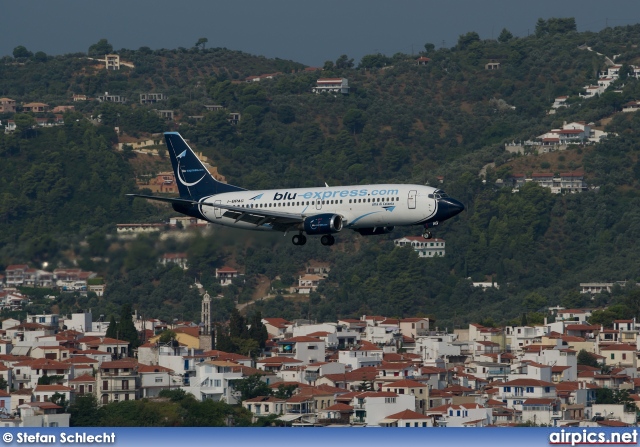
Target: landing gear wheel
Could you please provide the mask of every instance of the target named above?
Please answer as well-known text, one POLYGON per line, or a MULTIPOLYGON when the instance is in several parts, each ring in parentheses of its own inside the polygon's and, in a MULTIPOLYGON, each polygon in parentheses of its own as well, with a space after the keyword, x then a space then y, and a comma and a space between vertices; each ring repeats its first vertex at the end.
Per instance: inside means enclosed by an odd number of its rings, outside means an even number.
POLYGON ((432 237, 432 233, 430 231, 426 230, 425 230, 422 235, 424 239, 431 239, 432 237))
POLYGON ((301 235, 295 235, 292 237, 292 241, 294 245, 305 245, 306 243, 306 238, 304 235, 300 234, 301 235))
POLYGON ((335 238, 331 235, 323 235, 321 238, 321 244, 326 246, 330 246, 334 244, 335 242, 335 238))

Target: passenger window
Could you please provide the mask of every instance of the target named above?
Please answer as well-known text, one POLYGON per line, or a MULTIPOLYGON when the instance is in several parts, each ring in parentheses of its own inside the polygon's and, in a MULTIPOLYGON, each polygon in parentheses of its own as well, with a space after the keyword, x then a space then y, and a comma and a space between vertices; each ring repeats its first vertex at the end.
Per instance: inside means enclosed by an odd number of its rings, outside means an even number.
POLYGON ((344 203, 342 202, 344 201, 340 200, 340 204, 344 203))

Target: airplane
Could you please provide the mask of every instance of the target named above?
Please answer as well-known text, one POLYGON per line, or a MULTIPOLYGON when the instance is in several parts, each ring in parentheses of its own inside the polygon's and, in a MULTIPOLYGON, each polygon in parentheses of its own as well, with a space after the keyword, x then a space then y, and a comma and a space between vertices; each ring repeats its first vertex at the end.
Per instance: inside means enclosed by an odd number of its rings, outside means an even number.
POLYGON ((174 210, 182 214, 225 226, 244 229, 264 231, 297 232, 292 238, 293 245, 303 245, 308 241, 305 235, 320 236, 322 245, 331 246, 336 242, 333 235, 345 229, 353 230, 365 236, 389 233, 397 226, 424 225, 423 237, 429 240, 432 236, 430 229, 455 216, 464 210, 464 205, 446 194, 443 190, 429 186, 396 184, 359 185, 332 187, 308 188, 292 188, 269 190, 250 190, 217 181, 209 172, 179 133, 167 132, 164 136, 181 198, 171 198, 137 194, 126 194, 131 196, 171 203, 174 210))

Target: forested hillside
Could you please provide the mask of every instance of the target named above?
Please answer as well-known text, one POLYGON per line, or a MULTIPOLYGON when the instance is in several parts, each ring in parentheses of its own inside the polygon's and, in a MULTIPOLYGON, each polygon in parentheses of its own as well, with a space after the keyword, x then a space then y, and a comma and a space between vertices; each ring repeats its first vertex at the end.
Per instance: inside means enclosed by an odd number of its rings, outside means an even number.
POLYGON ((104 298, 63 296, 57 303, 62 311, 89 306, 108 314, 127 301, 149 316, 198 319, 199 295, 189 286, 197 276, 215 294, 224 292, 212 281, 213 268, 230 262, 246 271, 246 281, 227 288, 215 312, 217 322, 226 318, 235 301, 250 301, 260 279, 272 280, 275 290, 291 285, 309 259, 328 261, 332 269, 328 280, 307 300, 289 300, 280 296, 248 306, 247 311, 260 310, 264 316, 323 319, 381 313, 390 316, 433 315, 442 328, 490 318, 501 323, 528 313, 530 321, 543 318, 539 312, 549 305, 601 305, 623 302, 630 290, 619 290, 592 303, 578 293, 578 283, 592 281, 639 280, 640 256, 634 245, 640 237, 640 162, 638 158, 640 115, 620 112, 622 104, 640 99, 640 81, 625 74, 602 96, 586 100, 578 95, 586 84, 593 84, 614 53, 626 74, 630 64, 640 65, 640 25, 606 29, 599 33, 577 33, 572 19, 539 20, 535 35, 516 39, 505 29, 498 40, 481 40, 474 31, 461 36, 456 47, 438 49, 426 43, 427 65, 416 65, 414 55, 367 55, 358 64, 344 55, 326 63, 323 71, 306 71, 295 62, 265 59, 223 49, 121 50, 117 53, 136 66, 116 72, 101 70, 80 54, 54 58, 25 56, 0 61, 0 94, 24 102, 36 100, 68 105, 72 93, 92 95, 105 91, 128 95, 135 104, 138 93, 153 91, 168 93, 167 107, 175 110, 181 124, 162 122, 148 106, 88 103, 77 106, 78 112, 101 117, 101 124, 92 124, 79 113, 65 115, 65 127, 29 130, 30 115, 17 113, 18 132, 0 137, 0 267, 16 262, 64 264, 72 257, 82 266, 100 271, 110 285, 104 298), (117 243, 107 237, 121 221, 161 221, 170 211, 123 197, 136 188, 126 154, 113 151, 115 125, 131 135, 177 129, 207 155, 229 182, 248 188, 265 188, 396 182, 437 184, 466 205, 466 211, 435 231, 447 244, 445 258, 419 259, 413 251, 393 247, 392 238, 418 234, 420 229, 396 229, 392 235, 367 238, 343 232, 332 250, 313 242, 297 248, 286 238, 218 230, 189 240, 145 238, 133 243, 117 243), (514 155, 504 151, 504 143, 531 139, 565 122, 584 121, 611 133, 608 139, 592 147, 571 147, 564 153, 570 162, 556 155, 514 155), (527 156, 527 172, 583 171, 592 189, 581 194, 554 195, 548 190, 530 183, 517 192, 496 186, 495 181, 517 171, 513 166, 527 156), (314 95, 310 91, 319 77, 348 77, 350 95, 314 95), (159 268, 155 261, 162 252, 183 250, 188 252, 191 268, 186 272, 159 268), (283 74, 254 83, 235 82, 247 76, 278 72, 283 74), (568 96, 569 107, 547 114, 556 96, 568 96), (495 281, 500 289, 483 290, 471 287, 471 281, 495 281), (226 119, 230 111, 243 114, 237 127, 226 119), (206 104, 223 104, 225 112, 205 112, 206 104), (500 62, 499 70, 485 70, 489 61, 500 62), (481 167, 494 163, 481 178, 481 167), (187 117, 203 115, 199 123, 187 117))

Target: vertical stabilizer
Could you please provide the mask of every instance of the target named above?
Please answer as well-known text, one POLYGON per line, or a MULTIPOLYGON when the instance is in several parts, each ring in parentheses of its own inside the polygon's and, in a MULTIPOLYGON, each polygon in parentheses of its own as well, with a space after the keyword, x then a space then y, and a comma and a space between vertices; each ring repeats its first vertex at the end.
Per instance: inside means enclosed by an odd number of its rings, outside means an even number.
POLYGON ((199 200, 204 197, 226 192, 241 191, 245 189, 217 181, 211 174, 178 132, 166 132, 165 137, 168 151, 173 168, 176 181, 181 198, 195 200, 199 200))

